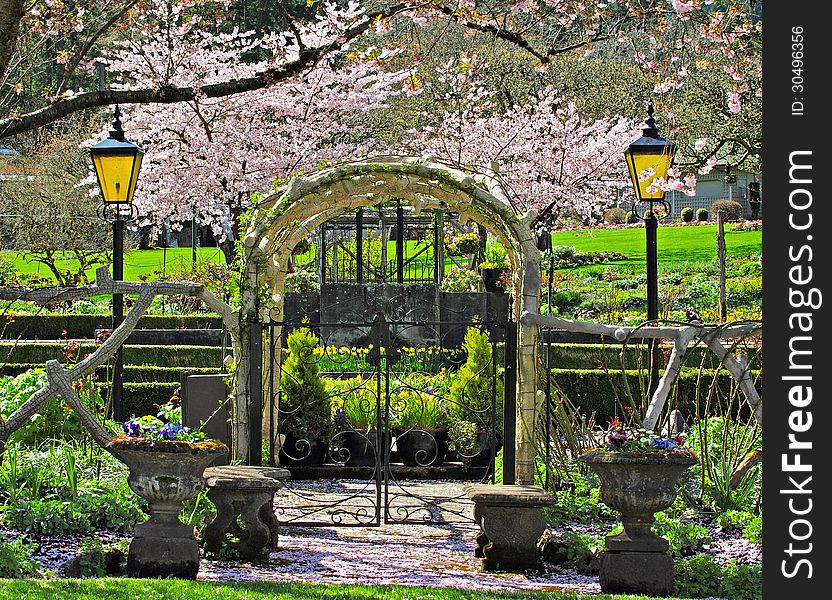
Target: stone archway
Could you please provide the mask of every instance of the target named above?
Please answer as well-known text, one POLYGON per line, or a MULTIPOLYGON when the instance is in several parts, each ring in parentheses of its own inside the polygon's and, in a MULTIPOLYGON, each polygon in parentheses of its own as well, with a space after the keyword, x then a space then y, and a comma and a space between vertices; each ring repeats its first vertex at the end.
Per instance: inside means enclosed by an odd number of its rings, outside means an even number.
POLYGON ((239 348, 234 396, 234 454, 243 459, 249 444, 250 425, 247 408, 249 393, 251 323, 261 318, 257 292, 264 283, 269 285, 276 307, 282 310, 284 281, 292 248, 324 222, 348 210, 375 205, 389 198, 406 197, 417 212, 423 209, 440 209, 459 213, 463 222, 472 220, 482 225, 506 247, 513 274, 514 317, 519 324, 517 395, 516 475, 518 484, 532 484, 534 479, 535 429, 538 415, 537 376, 539 329, 536 325, 524 325, 519 318, 521 314, 537 314, 540 285, 539 267, 540 255, 530 224, 537 215, 533 212, 517 215, 495 172, 471 174, 439 162, 430 157, 379 156, 333 166, 309 176, 296 177, 263 199, 254 213, 245 237, 246 265, 241 284, 242 295, 239 348))

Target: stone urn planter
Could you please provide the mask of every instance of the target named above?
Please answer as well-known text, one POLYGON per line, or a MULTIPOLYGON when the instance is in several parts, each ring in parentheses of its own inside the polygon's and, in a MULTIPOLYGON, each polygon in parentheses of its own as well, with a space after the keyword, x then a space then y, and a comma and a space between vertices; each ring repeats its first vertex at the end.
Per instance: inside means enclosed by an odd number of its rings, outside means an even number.
POLYGON ((665 451, 646 451, 640 452, 601 450, 591 450, 577 459, 590 466, 601 478, 600 500, 621 514, 624 530, 621 534, 605 537, 606 552, 601 561, 600 584, 604 593, 644 593, 657 596, 669 595, 673 588, 673 561, 668 551, 668 541, 651 532, 655 512, 664 510, 672 504, 678 491, 680 476, 698 460, 688 453, 665 451))
POLYGON ((149 501, 150 519, 136 526, 129 546, 127 572, 129 577, 174 577, 184 579, 196 579, 199 567, 200 554, 193 527, 182 523, 179 518, 183 500, 194 498, 205 488, 204 471, 216 458, 229 452, 227 446, 215 440, 196 442, 158 440, 121 436, 116 436, 107 446, 110 452, 129 467, 128 484, 134 492, 149 501))

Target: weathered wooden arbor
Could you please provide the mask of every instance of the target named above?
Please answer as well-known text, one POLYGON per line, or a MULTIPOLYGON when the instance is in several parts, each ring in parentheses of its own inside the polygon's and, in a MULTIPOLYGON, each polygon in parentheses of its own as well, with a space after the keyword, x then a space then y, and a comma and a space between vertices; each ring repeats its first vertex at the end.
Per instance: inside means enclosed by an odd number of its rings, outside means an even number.
MULTIPOLYGON (((536 215, 532 213, 517 215, 496 173, 468 173, 426 157, 379 156, 339 165, 305 177, 297 177, 264 199, 257 208, 245 238, 246 266, 242 291, 235 400, 234 438, 236 455, 243 459, 253 437, 262 436, 262 428, 251 419, 252 382, 261 374, 251 372, 253 352, 259 352, 257 340, 251 334, 251 324, 269 317, 262 313, 257 290, 268 284, 277 313, 283 308, 284 282, 292 249, 325 222, 348 210, 373 206, 391 198, 406 198, 416 214, 427 208, 459 213, 461 222, 474 221, 485 227, 506 248, 513 275, 514 318, 518 321, 521 313, 538 313, 540 282, 539 270, 540 254, 529 225, 536 215)), ((517 354, 518 370, 516 396, 517 429, 515 447, 516 478, 519 483, 532 483, 536 448, 534 437, 539 401, 537 397, 538 327, 520 324, 517 354)), ((273 425, 267 421, 262 426, 267 429, 273 425)))

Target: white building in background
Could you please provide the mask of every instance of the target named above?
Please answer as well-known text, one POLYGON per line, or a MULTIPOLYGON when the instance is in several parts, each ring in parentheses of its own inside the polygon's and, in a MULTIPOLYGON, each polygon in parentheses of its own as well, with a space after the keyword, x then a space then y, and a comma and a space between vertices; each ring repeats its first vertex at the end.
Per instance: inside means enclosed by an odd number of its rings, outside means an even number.
MULTIPOLYGON (((705 208, 710 212, 710 206, 717 199, 729 199, 739 202, 743 207, 743 214, 746 219, 754 218, 755 212, 757 218, 762 218, 762 188, 760 175, 732 167, 729 171, 725 164, 718 164, 710 173, 703 175, 697 174, 696 196, 688 196, 680 192, 668 192, 666 198, 671 206, 673 219, 679 218, 682 209, 689 207, 696 211, 701 208, 705 208), (753 209, 757 202, 757 211, 753 209), (732 178, 726 177, 730 173, 732 178)), ((713 219, 713 214, 708 216, 713 219)))

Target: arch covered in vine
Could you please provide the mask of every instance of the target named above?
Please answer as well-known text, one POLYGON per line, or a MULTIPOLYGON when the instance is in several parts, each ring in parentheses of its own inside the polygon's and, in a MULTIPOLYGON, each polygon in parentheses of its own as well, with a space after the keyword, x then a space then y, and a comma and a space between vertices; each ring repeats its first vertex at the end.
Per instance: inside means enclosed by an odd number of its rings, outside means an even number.
POLYGON ((417 214, 422 210, 437 209, 458 213, 462 222, 473 221, 483 226, 505 247, 512 270, 513 314, 518 324, 517 428, 515 464, 518 483, 533 483, 536 447, 534 437, 538 411, 537 379, 539 327, 520 323, 520 314, 537 313, 540 289, 540 254, 530 225, 536 215, 533 211, 518 216, 496 172, 471 173, 437 161, 429 157, 378 156, 333 166, 310 175, 295 177, 259 202, 244 237, 245 267, 241 283, 240 335, 234 401, 235 453, 239 456, 248 447, 250 426, 246 404, 249 394, 251 361, 249 353, 250 323, 266 317, 259 308, 258 291, 263 284, 268 285, 277 312, 282 311, 285 278, 293 248, 325 222, 349 210, 372 206, 393 198, 406 198, 417 214))

